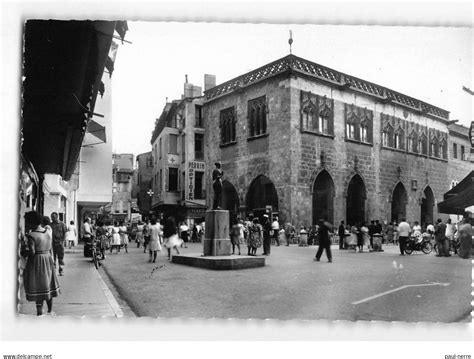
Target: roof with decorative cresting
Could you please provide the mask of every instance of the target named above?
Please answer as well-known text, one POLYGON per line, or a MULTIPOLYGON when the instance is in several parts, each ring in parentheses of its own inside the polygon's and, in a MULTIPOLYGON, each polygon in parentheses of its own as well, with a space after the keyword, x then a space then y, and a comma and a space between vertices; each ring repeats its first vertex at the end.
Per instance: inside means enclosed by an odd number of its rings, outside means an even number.
POLYGON ((235 91, 241 91, 246 87, 280 74, 301 74, 339 88, 342 90, 355 91, 373 97, 383 103, 392 103, 442 121, 449 121, 449 111, 440 108, 393 90, 329 68, 293 55, 288 55, 282 58, 242 75, 218 85, 204 92, 206 101, 209 102, 235 91))

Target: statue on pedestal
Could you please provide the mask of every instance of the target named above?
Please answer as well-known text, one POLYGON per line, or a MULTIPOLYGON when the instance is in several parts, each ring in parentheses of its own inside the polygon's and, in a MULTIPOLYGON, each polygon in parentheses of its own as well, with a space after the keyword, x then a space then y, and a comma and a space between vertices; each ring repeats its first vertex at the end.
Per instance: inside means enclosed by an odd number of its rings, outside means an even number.
POLYGON ((220 209, 222 197, 222 191, 223 187, 222 182, 223 172, 221 168, 221 164, 218 162, 216 162, 215 165, 216 168, 213 171, 212 176, 213 184, 214 196, 212 209, 220 209))

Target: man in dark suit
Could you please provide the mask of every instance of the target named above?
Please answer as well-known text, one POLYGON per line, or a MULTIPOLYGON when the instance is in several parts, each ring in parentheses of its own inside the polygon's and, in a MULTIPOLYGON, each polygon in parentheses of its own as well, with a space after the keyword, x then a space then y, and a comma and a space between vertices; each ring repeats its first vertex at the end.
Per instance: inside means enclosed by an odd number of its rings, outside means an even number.
POLYGON ((441 219, 438 219, 434 234, 438 249, 438 252, 437 257, 443 257, 441 256, 450 257, 449 250, 447 247, 447 242, 445 234, 446 230, 446 224, 443 223, 441 219))
POLYGON ((322 219, 320 219, 319 224, 319 246, 315 259, 316 261, 320 261, 320 257, 322 256, 323 250, 326 250, 326 254, 328 259, 328 262, 332 262, 332 256, 330 247, 331 243, 330 241, 329 234, 330 229, 327 222, 322 219))

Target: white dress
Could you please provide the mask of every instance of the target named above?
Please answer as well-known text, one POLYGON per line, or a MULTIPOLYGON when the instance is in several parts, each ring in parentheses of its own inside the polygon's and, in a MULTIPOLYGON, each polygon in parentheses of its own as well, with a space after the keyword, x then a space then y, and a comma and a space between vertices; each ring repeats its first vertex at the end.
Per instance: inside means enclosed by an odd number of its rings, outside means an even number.
POLYGON ((121 244, 128 245, 129 241, 127 231, 127 227, 125 226, 121 226, 120 228, 119 226, 119 231, 121 231, 120 236, 121 240, 121 244))
POLYGON ((149 246, 149 250, 154 251, 161 251, 162 249, 161 244, 161 240, 162 230, 161 225, 157 223, 158 224, 151 225, 149 228, 150 233, 151 231, 149 246))
POLYGON ((115 225, 112 230, 112 245, 120 245, 121 243, 119 231, 119 227, 115 227, 115 225))
POLYGON ((76 234, 76 229, 75 225, 73 225, 69 224, 67 227, 66 238, 65 236, 66 241, 73 241, 75 246, 76 244, 77 246, 77 238, 75 232, 76 234))

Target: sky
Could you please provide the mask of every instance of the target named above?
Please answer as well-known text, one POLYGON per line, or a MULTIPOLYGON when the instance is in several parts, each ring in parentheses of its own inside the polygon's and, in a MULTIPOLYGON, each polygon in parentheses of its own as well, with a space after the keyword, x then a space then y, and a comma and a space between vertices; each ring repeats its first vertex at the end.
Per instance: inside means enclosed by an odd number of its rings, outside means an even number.
POLYGON ((293 35, 292 53, 300 57, 392 89, 450 111, 450 119, 459 119, 459 123, 469 127, 472 116, 472 96, 462 90, 463 85, 472 88, 472 29, 459 27, 361 26, 326 25, 213 23, 128 21, 129 30, 125 38, 133 43, 125 43, 119 47, 112 79, 113 117, 113 152, 138 154, 152 150, 150 140, 156 118, 160 115, 166 101, 181 98, 186 73, 190 83, 203 87, 204 74, 215 74, 217 85, 289 54, 288 38, 290 29, 293 35))

